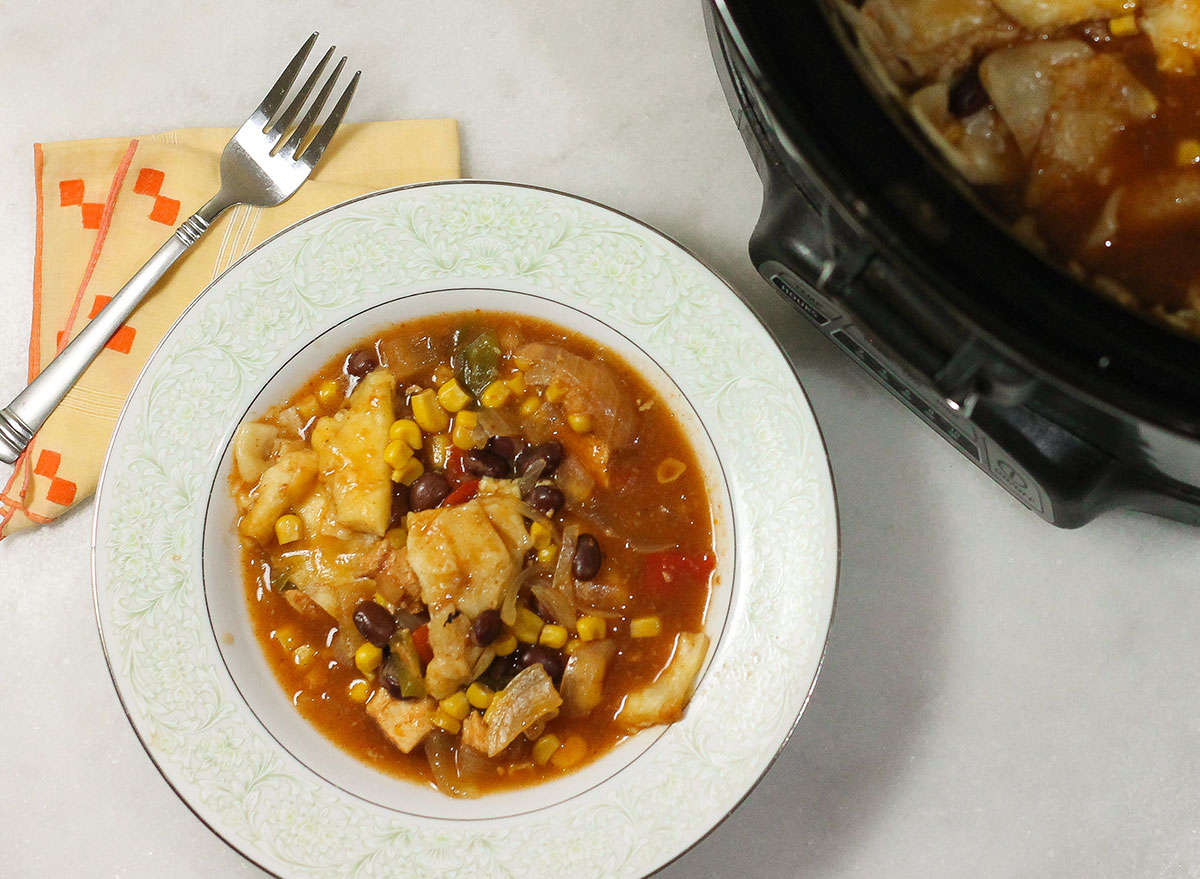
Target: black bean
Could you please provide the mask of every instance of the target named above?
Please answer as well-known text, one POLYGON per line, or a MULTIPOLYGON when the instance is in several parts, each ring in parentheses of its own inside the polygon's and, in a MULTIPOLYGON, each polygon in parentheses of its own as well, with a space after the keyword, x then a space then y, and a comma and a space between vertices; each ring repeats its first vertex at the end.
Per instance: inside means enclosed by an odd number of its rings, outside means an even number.
POLYGON ((555 486, 538 484, 531 489, 527 500, 532 507, 547 516, 552 516, 565 504, 565 497, 562 491, 555 486))
POLYGON ((575 578, 581 580, 591 579, 599 572, 602 560, 602 555, 599 543, 595 537, 587 532, 578 536, 572 564, 572 572, 575 578))
POLYGON ((989 97, 980 79, 977 68, 972 68, 953 84, 950 88, 948 98, 948 111, 958 118, 964 118, 984 108, 989 103, 989 97))
POLYGON ((393 483, 391 511, 388 528, 397 528, 403 525, 405 515, 409 512, 409 488, 399 483, 393 483))
POLYGON ((547 673, 557 685, 563 674, 565 666, 560 652, 542 645, 531 644, 524 646, 518 653, 517 665, 522 669, 529 667, 535 664, 542 664, 547 673))
POLYGON ((421 511, 437 507, 452 490, 449 481, 442 473, 425 473, 416 479, 409 488, 409 506, 412 511, 421 511))
POLYGON ((462 461, 464 470, 473 476, 482 477, 504 478, 510 476, 511 466, 509 461, 497 454, 483 449, 473 449, 464 453, 462 461))
POLYGON ((396 627, 396 623, 392 615, 388 610, 372 600, 364 600, 357 605, 353 614, 353 620, 356 627, 366 640, 381 648, 386 646, 396 627))
POLYGON ((361 378, 376 369, 380 363, 373 349, 363 348, 357 349, 348 356, 344 368, 345 372, 349 375, 361 378))
POLYGON ((500 612, 492 607, 484 610, 474 619, 470 631, 470 637, 475 646, 486 647, 492 644, 500 635, 502 628, 502 622, 500 612))
POLYGON ((556 441, 552 441, 527 448, 518 455, 515 462, 515 468, 518 476, 522 476, 539 460, 544 462, 544 466, 541 472, 541 476, 547 476, 553 472, 561 462, 563 455, 562 444, 556 441))
POLYGON ((486 450, 500 456, 511 463, 527 444, 525 440, 518 436, 500 435, 490 437, 485 446, 486 450))

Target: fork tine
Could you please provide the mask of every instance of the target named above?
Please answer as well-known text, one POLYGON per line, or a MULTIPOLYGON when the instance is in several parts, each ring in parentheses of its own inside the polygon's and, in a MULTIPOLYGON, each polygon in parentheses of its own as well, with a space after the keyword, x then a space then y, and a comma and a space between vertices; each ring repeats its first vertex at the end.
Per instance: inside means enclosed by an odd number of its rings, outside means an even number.
POLYGON ((308 146, 299 157, 298 161, 312 168, 320 159, 340 124, 351 101, 362 71, 356 71, 347 87, 338 100, 326 121, 308 146))
POLYGON ((306 137, 328 98, 336 81, 345 65, 347 58, 343 55, 334 70, 326 80, 317 96, 280 151, 284 156, 291 157, 297 151, 300 145, 306 137))
POLYGON ((296 117, 336 48, 331 46, 313 70, 299 91, 268 132, 268 137, 273 141, 278 140, 288 129, 296 117))
POLYGON ((272 87, 255 111, 253 115, 261 115, 264 127, 277 110, 294 82, 318 36, 318 32, 314 32, 306 41, 272 87))

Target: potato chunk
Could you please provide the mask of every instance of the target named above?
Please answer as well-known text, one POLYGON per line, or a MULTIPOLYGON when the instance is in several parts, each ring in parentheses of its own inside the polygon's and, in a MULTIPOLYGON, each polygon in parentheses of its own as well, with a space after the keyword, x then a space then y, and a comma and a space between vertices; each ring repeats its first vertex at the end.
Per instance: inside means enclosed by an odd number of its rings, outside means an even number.
POLYGON ((239 523, 239 532, 263 545, 272 535, 276 520, 291 509, 308 491, 316 479, 318 471, 318 457, 311 451, 306 449, 285 453, 263 473, 251 497, 251 506, 239 523))
POLYGON ((392 485, 390 479, 390 468, 383 456, 394 414, 395 379, 388 370, 379 369, 367 375, 351 394, 348 407, 333 415, 319 418, 313 428, 311 440, 319 458, 321 479, 333 496, 338 523, 352 529, 381 536, 386 532, 391 514, 392 485))
POLYGON ((674 655, 666 668, 654 682, 629 694, 617 716, 617 720, 629 728, 638 729, 679 720, 689 698, 708 649, 709 639, 704 633, 683 633, 678 636, 674 655))
POLYGON ((433 728, 433 719, 437 709, 437 701, 428 697, 419 700, 395 699, 382 687, 378 687, 366 707, 367 714, 374 719, 386 737, 403 753, 408 754, 421 743, 433 728))

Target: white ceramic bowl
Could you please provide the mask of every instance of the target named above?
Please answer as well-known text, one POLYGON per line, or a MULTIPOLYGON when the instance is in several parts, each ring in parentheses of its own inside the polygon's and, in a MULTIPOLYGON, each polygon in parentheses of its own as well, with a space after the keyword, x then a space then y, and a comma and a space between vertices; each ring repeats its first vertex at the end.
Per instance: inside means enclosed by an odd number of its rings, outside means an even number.
POLYGON ((331 209, 281 233, 228 270, 182 317, 149 362, 119 422, 101 484, 95 527, 94 574, 98 618, 115 684, 137 733, 167 780, 204 822, 258 865, 283 876, 552 875, 635 877, 651 872, 698 840, 740 802, 786 740, 816 679, 831 614, 837 573, 837 515, 825 451, 804 395, 770 337, 731 291, 691 256, 651 229, 598 205, 536 188, 459 181, 383 192, 331 209), (235 426, 288 396, 332 356, 382 328, 413 317, 477 308, 534 315, 588 336, 623 355, 666 399, 681 419, 706 472, 719 562, 707 626, 713 645, 691 704, 681 722, 643 732, 575 773, 539 786, 462 801, 378 772, 335 747, 298 715, 268 667, 249 622, 228 484, 229 444, 235 426))

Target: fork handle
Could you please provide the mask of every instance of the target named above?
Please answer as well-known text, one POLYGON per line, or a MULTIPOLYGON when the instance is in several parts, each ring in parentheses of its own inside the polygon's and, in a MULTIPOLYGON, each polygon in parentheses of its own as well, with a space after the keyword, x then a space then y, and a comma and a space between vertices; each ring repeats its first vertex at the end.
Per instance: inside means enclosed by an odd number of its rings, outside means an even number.
POLYGON ((185 251, 201 237, 218 215, 232 204, 222 195, 217 195, 180 225, 176 231, 50 363, 0 413, 0 462, 14 463, 52 412, 76 383, 113 335, 128 318, 157 282, 185 251))

